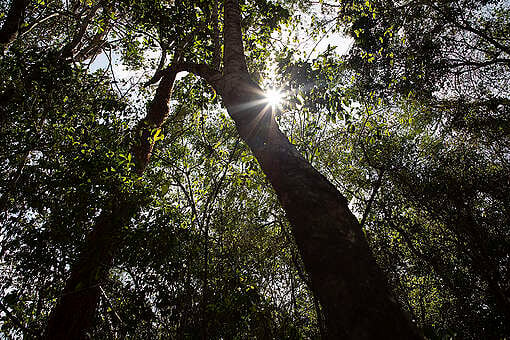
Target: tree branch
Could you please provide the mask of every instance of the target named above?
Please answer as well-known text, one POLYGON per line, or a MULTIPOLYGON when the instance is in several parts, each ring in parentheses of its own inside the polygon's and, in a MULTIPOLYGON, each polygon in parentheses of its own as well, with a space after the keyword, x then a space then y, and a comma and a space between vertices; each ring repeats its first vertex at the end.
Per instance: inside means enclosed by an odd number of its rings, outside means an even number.
POLYGON ((0 29, 0 43, 3 52, 8 46, 8 45, 14 41, 18 35, 21 26, 24 20, 26 9, 28 5, 29 1, 27 0, 13 0, 7 14, 6 19, 3 25, 0 29))
POLYGON ((28 328, 6 307, 1 303, 0 304, 0 309, 4 311, 8 318, 19 328, 26 334, 33 336, 37 337, 36 338, 40 336, 38 333, 28 328))
POLYGON ((60 56, 63 59, 71 58, 74 57, 74 51, 82 41, 85 34, 93 18, 97 12, 103 5, 100 1, 98 4, 90 9, 88 14, 87 14, 78 30, 70 42, 69 42, 61 49, 60 56))
POLYGON ((39 25, 45 22, 54 17, 61 15, 61 13, 57 12, 50 14, 39 20, 30 24, 30 25, 20 30, 19 37, 22 37, 27 34, 39 25))
POLYGON ((451 63, 450 66, 451 68, 460 67, 471 66, 476 69, 477 69, 496 64, 510 64, 510 58, 495 58, 485 61, 473 61, 467 60, 453 59, 447 60, 451 63))
POLYGON ((186 71, 194 74, 204 79, 214 88, 216 92, 221 93, 223 86, 223 75, 218 71, 205 64, 190 63, 186 62, 183 62, 176 65, 177 71, 186 71))
POLYGON ((381 171, 375 184, 373 190, 369 199, 365 210, 362 217, 360 224, 361 228, 363 228, 364 227, 369 214, 370 214, 371 209, 376 196, 380 188, 382 183, 382 179, 384 175, 384 170, 381 170, 381 171))
POLYGON ((502 44, 493 37, 486 33, 474 27, 469 24, 459 22, 451 12, 450 8, 443 10, 437 5, 433 2, 427 0, 425 3, 442 15, 447 20, 456 27, 460 29, 468 31, 474 34, 490 43, 495 47, 508 54, 510 54, 510 47, 502 44))
POLYGON ((222 74, 218 71, 205 64, 194 63, 188 62, 176 62, 171 65, 167 68, 156 73, 150 81, 145 85, 149 85, 157 82, 161 79, 166 75, 173 72, 181 72, 183 71, 191 73, 204 79, 214 88, 216 92, 221 93, 223 86, 223 78, 222 74))
POLYGON ((169 114, 170 108, 170 100, 173 86, 177 72, 175 69, 171 68, 166 73, 162 75, 161 80, 153 100, 146 116, 137 126, 136 131, 136 139, 137 139, 132 148, 132 152, 134 155, 136 170, 138 174, 143 174, 151 156, 153 147, 155 142, 152 130, 160 128, 165 121, 169 114))
POLYGON ((90 41, 88 45, 76 52, 75 61, 84 61, 88 59, 94 59, 100 52, 106 43, 105 39, 110 31, 112 27, 110 21, 110 16, 105 14, 105 19, 106 27, 101 31, 95 34, 90 41))

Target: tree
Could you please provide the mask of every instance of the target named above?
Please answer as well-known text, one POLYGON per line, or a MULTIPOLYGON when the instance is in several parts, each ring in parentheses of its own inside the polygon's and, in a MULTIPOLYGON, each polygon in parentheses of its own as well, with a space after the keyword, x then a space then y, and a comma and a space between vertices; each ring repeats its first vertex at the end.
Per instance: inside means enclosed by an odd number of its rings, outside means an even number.
MULTIPOLYGON (((436 130, 443 140, 459 134, 469 141, 469 147, 456 138, 457 148, 438 141, 437 151, 441 166, 428 161, 429 170, 436 169, 438 184, 424 183, 416 178, 410 183, 421 182, 427 191, 445 185, 439 191, 443 194, 423 193, 428 203, 420 202, 428 211, 457 217, 441 221, 459 236, 459 253, 469 253, 475 270, 495 300, 499 310, 510 320, 506 274, 499 269, 505 266, 500 260, 508 255, 492 253, 492 243, 501 238, 508 242, 505 230, 501 235, 492 228, 502 222, 496 220, 489 222, 477 210, 480 203, 472 195, 488 195, 495 206, 506 204, 500 190, 506 191, 507 186, 499 170, 489 171, 492 166, 498 169, 506 166, 490 160, 503 159, 508 146, 506 129, 508 109, 508 94, 507 87, 510 51, 506 38, 509 8, 506 4, 482 1, 453 1, 443 5, 427 1, 396 6, 382 0, 367 4, 358 3, 343 7, 342 19, 349 24, 355 40, 355 48, 349 59, 350 65, 360 74, 358 86, 362 89, 374 93, 375 101, 383 101, 388 105, 401 106, 404 101, 404 111, 423 110, 429 117, 417 116, 423 125, 436 130), (467 169, 477 167, 473 164, 481 165, 476 169, 487 176, 487 180, 478 179, 467 169), (455 164, 457 175, 453 176, 446 164, 455 164), (431 202, 440 202, 441 206, 432 207, 431 202), (492 155, 488 160, 483 157, 484 152, 492 155)), ((408 179, 394 167, 386 173, 403 185, 408 179)), ((408 198, 414 196, 408 191, 408 198)), ((498 249, 508 248, 502 245, 498 249)))
POLYGON ((293 233, 312 281, 313 289, 318 296, 326 311, 329 332, 331 337, 369 338, 375 335, 408 338, 418 337, 387 290, 385 280, 372 257, 358 222, 348 208, 346 199, 321 175, 303 159, 280 131, 274 118, 267 110, 265 103, 249 107, 251 103, 258 103, 263 97, 262 91, 250 78, 246 67, 241 35, 240 14, 237 1, 225 1, 225 26, 224 71, 222 84, 209 76, 209 81, 222 96, 231 116, 236 123, 239 133, 253 151, 264 172, 271 182, 284 208, 293 228, 293 233))
POLYGON ((342 67, 355 76, 347 91, 337 91, 345 103, 358 100, 361 107, 333 107, 331 115, 346 122, 357 133, 352 138, 342 137, 342 143, 349 145, 346 152, 339 155, 345 164, 332 171, 338 181, 347 185, 360 207, 358 212, 367 217, 365 225, 370 242, 400 297, 413 316, 426 330, 427 336, 447 334, 470 338, 501 337, 508 333, 507 279, 506 262, 508 248, 507 201, 503 192, 508 192, 507 182, 503 174, 507 172, 508 135, 506 131, 508 112, 506 84, 508 80, 508 49, 504 35, 508 18, 508 4, 481 1, 419 2, 390 3, 383 1, 326 3, 338 9, 338 18, 353 38, 353 46, 342 67), (354 164, 359 164, 355 171, 361 177, 346 176, 344 172, 354 164), (360 100, 360 94, 369 92, 371 97, 360 100), (424 264, 434 271, 425 275, 424 264))
POLYGON ((438 4, 427 2, 394 4, 382 1, 320 2, 324 12, 311 19, 311 37, 342 27, 353 37, 353 48, 346 57, 335 55, 333 46, 300 59, 290 43, 278 50, 273 31, 292 14, 307 15, 306 2, 238 1, 149 1, 29 3, 17 32, 1 58, 2 144, 7 146, 0 154, 2 181, 2 268, 2 330, 9 335, 37 336, 44 327, 46 338, 184 337, 221 338, 255 336, 263 338, 322 338, 421 337, 401 310, 430 337, 455 336, 472 337, 505 336, 507 230, 506 188, 494 184, 506 182, 508 142, 505 126, 505 9, 473 1, 438 4), (283 111, 273 112, 260 84, 270 57, 278 63, 278 76, 290 94, 283 111), (154 74, 144 85, 126 84, 114 74, 116 59, 133 71, 154 74), (92 61, 100 53, 109 65, 94 72, 92 61), (467 87, 467 75, 479 85, 467 87), (461 5, 470 9, 464 16, 458 9, 461 5), (471 20, 476 13, 484 13, 480 21, 471 20), (182 70, 191 73, 183 78, 177 76, 182 70))
MULTIPOLYGON (((330 336, 371 337, 375 334, 386 334, 404 338, 419 337, 387 290, 384 278, 372 257, 357 220, 348 209, 346 201, 331 184, 302 158, 279 130, 273 116, 268 112, 262 91, 250 78, 244 58, 244 50, 242 42, 239 6, 236 1, 226 1, 224 11, 224 74, 205 65, 175 62, 162 77, 159 95, 164 95, 165 100, 161 102, 157 97, 152 104, 159 112, 148 114, 159 117, 156 124, 148 124, 151 129, 161 125, 168 112, 169 89, 178 70, 186 70, 196 73, 208 81, 222 97, 231 116, 235 121, 241 136, 249 145, 275 189, 293 227, 293 233, 304 260, 305 266, 310 275, 313 289, 325 308, 330 336)), ((75 268, 79 273, 72 272, 62 299, 50 321, 46 336, 53 337, 55 333, 55 326, 69 325, 73 328, 73 320, 83 320, 84 324, 67 334, 81 334, 89 325, 100 289, 95 288, 89 297, 77 298, 81 306, 87 300, 90 307, 84 308, 88 317, 76 318, 70 314, 78 305, 72 301, 67 308, 62 306, 84 285, 92 288, 105 275, 113 258, 111 247, 122 225, 122 217, 126 218, 133 213, 126 201, 119 199, 119 206, 106 214, 113 217, 99 218, 98 223, 90 237, 86 252, 75 268), (63 323, 58 315, 71 319, 63 323)), ((142 152, 134 151, 139 164, 139 169, 143 169, 150 154, 152 142, 147 144, 150 128, 141 134, 142 152)))

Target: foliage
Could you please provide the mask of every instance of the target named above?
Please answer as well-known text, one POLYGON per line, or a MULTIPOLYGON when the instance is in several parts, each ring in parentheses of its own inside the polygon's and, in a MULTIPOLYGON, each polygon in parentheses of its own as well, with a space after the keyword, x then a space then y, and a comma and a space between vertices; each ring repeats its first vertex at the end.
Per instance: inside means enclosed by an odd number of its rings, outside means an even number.
MULTIPOLYGON (((150 165, 142 176, 136 173, 131 151, 138 121, 143 117, 156 88, 143 84, 172 58, 210 64, 216 56, 212 1, 123 1, 104 3, 100 1, 30 2, 22 33, 0 58, 0 145, 1 335, 31 338, 40 334, 99 213, 112 209, 113 202, 127 196, 138 208, 122 232, 122 243, 107 280, 101 286, 101 298, 92 335, 96 338, 243 338, 308 339, 323 336, 321 308, 313 296, 287 222, 273 192, 249 149, 239 140, 214 91, 194 76, 186 75, 175 83, 168 122, 151 134, 156 142, 150 165), (129 68, 131 74, 141 74, 137 81, 114 76, 129 68), (82 26, 85 32, 78 45, 71 44, 82 26), (64 58, 66 47, 74 52, 64 58)), ((364 232, 399 301, 430 339, 508 338, 510 231, 510 172, 508 7, 506 2, 465 0, 445 2, 423 1, 320 1, 321 13, 307 1, 276 2, 261 0, 242 2, 246 52, 251 73, 262 83, 270 75, 289 93, 277 120, 301 153, 347 196, 363 227, 364 232), (296 25, 292 18, 312 16, 313 20, 300 22, 312 37, 322 35, 333 14, 335 27, 353 38, 353 47, 346 56, 339 56, 331 46, 313 58, 305 58, 289 43, 278 49, 277 40, 296 25), (279 72, 275 77, 269 69, 276 65, 279 72)))

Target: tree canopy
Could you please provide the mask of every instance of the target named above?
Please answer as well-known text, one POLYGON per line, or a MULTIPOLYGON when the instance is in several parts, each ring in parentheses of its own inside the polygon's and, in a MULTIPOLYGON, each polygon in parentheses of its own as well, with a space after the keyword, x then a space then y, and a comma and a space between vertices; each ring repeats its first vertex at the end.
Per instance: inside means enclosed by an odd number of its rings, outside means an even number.
POLYGON ((241 0, 43 1, 13 0, 0 3, 0 337, 35 339, 139 339, 378 339, 504 339, 510 337, 510 31, 509 1, 481 0, 428 1, 241 0))

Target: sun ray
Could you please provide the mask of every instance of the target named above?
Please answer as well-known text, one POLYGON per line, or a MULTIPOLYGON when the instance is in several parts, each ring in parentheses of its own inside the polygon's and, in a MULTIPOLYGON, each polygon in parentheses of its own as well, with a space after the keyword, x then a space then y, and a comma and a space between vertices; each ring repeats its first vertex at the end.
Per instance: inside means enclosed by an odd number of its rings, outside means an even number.
POLYGON ((265 96, 268 106, 272 107, 272 113, 276 113, 277 109, 281 108, 281 105, 285 96, 285 94, 278 89, 274 88, 271 88, 265 92, 265 96))

